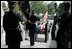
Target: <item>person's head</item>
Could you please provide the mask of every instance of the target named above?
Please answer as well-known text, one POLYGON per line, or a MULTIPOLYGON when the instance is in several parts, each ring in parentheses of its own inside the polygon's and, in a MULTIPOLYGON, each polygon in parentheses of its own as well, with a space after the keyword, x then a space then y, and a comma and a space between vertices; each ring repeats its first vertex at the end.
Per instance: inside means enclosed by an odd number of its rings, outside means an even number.
POLYGON ((33 9, 31 14, 34 15, 34 11, 33 9))
POLYGON ((19 1, 18 3, 21 9, 24 14, 29 14, 30 10, 30 8, 29 1, 19 1))
POLYGON ((15 7, 15 3, 17 2, 12 1, 8 1, 8 6, 10 11, 13 11, 15 7))
POLYGON ((64 13, 68 12, 68 11, 70 7, 70 3, 60 3, 59 7, 58 8, 58 14, 60 15, 64 13))

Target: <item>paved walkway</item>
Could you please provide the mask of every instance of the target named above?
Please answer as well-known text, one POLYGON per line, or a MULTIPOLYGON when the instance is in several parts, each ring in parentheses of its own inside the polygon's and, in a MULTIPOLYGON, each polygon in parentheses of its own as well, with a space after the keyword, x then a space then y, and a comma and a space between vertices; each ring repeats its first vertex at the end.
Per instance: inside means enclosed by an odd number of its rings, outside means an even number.
MULTIPOLYGON (((42 42, 35 42, 35 45, 34 46, 30 46, 30 41, 29 40, 24 40, 22 41, 20 46, 21 48, 46 48, 46 43, 45 43, 42 41, 42 42)), ((1 48, 7 48, 9 46, 5 45, 5 33, 2 34, 2 36, 1 36, 1 48)), ((36 39, 39 40, 40 38, 36 39)), ((40 35, 41 38, 41 35, 40 35)), ((43 35, 42 36, 43 37, 43 35)), ((45 39, 43 38, 43 39, 45 39)), ((39 35, 38 35, 39 36, 39 35)))
MULTIPOLYGON (((30 40, 25 40, 25 36, 24 32, 25 32, 22 28, 23 31, 22 35, 23 39, 23 41, 21 43, 20 48, 56 48, 56 42, 54 41, 48 40, 46 44, 44 41, 45 39, 45 35, 43 34, 37 34, 38 38, 37 36, 37 41, 36 41, 34 46, 30 46, 30 40)), ((1 32, 1 48, 8 48, 7 44, 6 46, 5 43, 5 33, 4 30, 2 34, 1 32)), ((50 40, 51 38, 50 39, 51 34, 48 34, 49 38, 50 40)), ((22 27, 22 25, 20 26, 22 27)), ((28 36, 28 38, 29 38, 29 37, 28 36)))

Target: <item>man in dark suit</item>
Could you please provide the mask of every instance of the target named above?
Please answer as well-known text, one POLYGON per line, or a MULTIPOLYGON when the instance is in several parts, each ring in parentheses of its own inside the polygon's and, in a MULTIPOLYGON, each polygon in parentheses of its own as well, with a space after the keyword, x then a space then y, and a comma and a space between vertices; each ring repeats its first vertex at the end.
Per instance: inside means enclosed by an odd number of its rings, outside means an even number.
POLYGON ((59 6, 58 11, 59 19, 58 23, 59 27, 56 38, 57 44, 57 48, 68 48, 68 44, 71 39, 71 26, 70 28, 71 24, 71 14, 70 16, 68 9, 69 11, 70 4, 68 3, 61 3, 59 6))
POLYGON ((52 40, 55 40, 55 35, 56 25, 58 22, 58 16, 56 16, 58 15, 54 16, 54 21, 51 34, 52 36, 52 40))
POLYGON ((20 48, 20 43, 22 40, 21 32, 19 24, 19 22, 22 22, 22 19, 20 19, 20 16, 16 15, 14 12, 14 10, 15 6, 14 6, 16 2, 14 1, 8 1, 9 9, 9 11, 4 14, 3 21, 3 27, 6 33, 6 43, 8 46, 8 48, 20 48))
POLYGON ((36 23, 34 23, 40 19, 35 15, 34 14, 34 10, 33 10, 29 19, 29 23, 30 23, 29 27, 29 31, 30 41, 30 45, 33 46, 34 45, 34 41, 37 39, 35 39, 36 27, 36 23))

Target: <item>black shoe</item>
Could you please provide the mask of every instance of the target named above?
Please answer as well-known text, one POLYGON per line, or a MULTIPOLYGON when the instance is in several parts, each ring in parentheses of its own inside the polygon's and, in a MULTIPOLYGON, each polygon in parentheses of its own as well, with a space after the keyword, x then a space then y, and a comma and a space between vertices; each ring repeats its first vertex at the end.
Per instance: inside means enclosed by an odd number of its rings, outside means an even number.
POLYGON ((30 44, 30 46, 33 46, 35 44, 30 44))
POLYGON ((52 40, 55 40, 55 38, 52 38, 52 40))
POLYGON ((47 41, 44 42, 47 43, 47 41))
POLYGON ((34 46, 34 44, 33 44, 29 46, 34 46))
POLYGON ((25 40, 28 40, 26 37, 25 40))
POLYGON ((45 42, 46 43, 47 43, 46 39, 45 42))

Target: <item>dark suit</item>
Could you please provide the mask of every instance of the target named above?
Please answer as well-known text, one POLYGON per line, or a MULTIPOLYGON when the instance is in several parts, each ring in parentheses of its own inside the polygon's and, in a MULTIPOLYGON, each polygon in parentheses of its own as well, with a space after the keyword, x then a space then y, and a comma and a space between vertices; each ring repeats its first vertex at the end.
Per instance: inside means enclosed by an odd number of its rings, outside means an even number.
POLYGON ((45 42, 47 42, 47 36, 48 38, 47 33, 47 22, 45 25, 45 42))
POLYGON ((56 39, 55 38, 55 33, 56 27, 55 27, 58 22, 58 16, 54 16, 54 21, 51 34, 52 36, 52 40, 56 39))
POLYGON ((57 43, 57 48, 68 48, 68 44, 71 39, 70 40, 71 36, 71 26, 70 28, 71 24, 71 17, 69 13, 66 13, 64 14, 60 16, 59 15, 59 20, 58 24, 59 26, 59 30, 58 30, 56 39, 57 43))
POLYGON ((22 41, 21 32, 20 27, 19 29, 20 25, 19 27, 19 22, 23 20, 20 19, 20 16, 17 15, 10 11, 6 13, 5 14, 3 18, 3 27, 6 33, 6 44, 8 44, 8 47, 11 48, 19 48, 20 46, 20 41, 22 41))
POLYGON ((36 30, 36 26, 35 22, 38 20, 37 16, 33 15, 31 15, 29 19, 32 23, 33 24, 30 23, 29 27, 29 31, 30 41, 30 45, 34 45, 35 36, 36 30))

